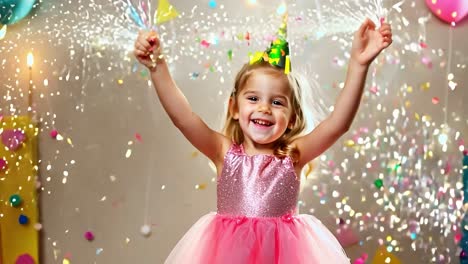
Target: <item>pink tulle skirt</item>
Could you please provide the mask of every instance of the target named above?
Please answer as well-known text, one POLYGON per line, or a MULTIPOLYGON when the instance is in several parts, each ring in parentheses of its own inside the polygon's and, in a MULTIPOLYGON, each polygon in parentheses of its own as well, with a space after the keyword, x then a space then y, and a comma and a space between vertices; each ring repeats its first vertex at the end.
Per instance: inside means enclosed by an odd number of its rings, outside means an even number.
POLYGON ((317 219, 311 215, 303 214, 299 215, 267 218, 237 217, 232 217, 218 214, 213 212, 202 217, 194 224, 174 248, 166 260, 166 264, 198 263, 209 264, 219 263, 226 264, 269 264, 312 263, 316 264, 325 263, 329 264, 351 263, 335 236, 317 219))

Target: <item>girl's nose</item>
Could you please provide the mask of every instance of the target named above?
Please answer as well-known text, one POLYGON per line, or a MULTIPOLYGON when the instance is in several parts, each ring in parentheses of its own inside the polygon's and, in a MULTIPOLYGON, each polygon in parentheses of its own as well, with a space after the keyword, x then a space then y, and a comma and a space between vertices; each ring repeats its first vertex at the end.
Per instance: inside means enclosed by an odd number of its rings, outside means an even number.
POLYGON ((260 112, 271 114, 271 110, 269 106, 266 104, 260 104, 257 110, 260 112))

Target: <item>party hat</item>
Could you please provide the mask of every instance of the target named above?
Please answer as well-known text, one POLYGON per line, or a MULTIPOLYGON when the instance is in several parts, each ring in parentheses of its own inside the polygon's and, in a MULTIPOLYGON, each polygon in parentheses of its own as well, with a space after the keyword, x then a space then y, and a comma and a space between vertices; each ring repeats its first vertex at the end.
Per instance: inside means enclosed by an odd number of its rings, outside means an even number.
POLYGON ((261 61, 268 61, 272 65, 279 68, 284 69, 285 73, 288 75, 291 69, 290 65, 289 52, 289 45, 286 38, 287 36, 287 14, 283 15, 282 23, 278 29, 276 39, 271 42, 270 47, 266 50, 262 52, 255 52, 254 54, 250 54, 250 64, 257 63, 261 61))

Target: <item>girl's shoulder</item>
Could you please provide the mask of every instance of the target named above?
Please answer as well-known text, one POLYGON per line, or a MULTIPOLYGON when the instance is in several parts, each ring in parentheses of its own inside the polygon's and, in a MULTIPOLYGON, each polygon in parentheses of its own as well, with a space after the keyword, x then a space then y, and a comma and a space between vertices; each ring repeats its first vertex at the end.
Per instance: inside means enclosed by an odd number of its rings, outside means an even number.
POLYGON ((242 144, 238 144, 234 141, 230 141, 229 145, 228 145, 226 150, 225 153, 224 157, 229 154, 240 155, 245 155, 242 144))
POLYGON ((235 141, 226 137, 224 137, 224 138, 221 144, 222 144, 221 149, 220 157, 224 160, 224 158, 228 152, 230 152, 234 147, 234 149, 239 148, 239 145, 236 144, 235 141))

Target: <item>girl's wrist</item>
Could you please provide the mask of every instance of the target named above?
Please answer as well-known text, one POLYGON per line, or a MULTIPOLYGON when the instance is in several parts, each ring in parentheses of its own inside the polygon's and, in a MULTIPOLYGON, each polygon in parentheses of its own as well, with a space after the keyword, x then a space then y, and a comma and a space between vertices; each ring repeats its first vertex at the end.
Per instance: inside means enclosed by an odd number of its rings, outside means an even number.
POLYGON ((148 70, 152 73, 157 71, 157 68, 163 66, 161 65, 165 64, 165 60, 164 57, 160 56, 158 57, 157 57, 155 61, 154 61, 152 65, 147 66, 148 70))
POLYGON ((364 72, 367 71, 370 65, 370 61, 369 63, 364 63, 360 62, 356 59, 351 56, 351 57, 348 64, 348 68, 352 68, 353 70, 362 71, 364 72))

